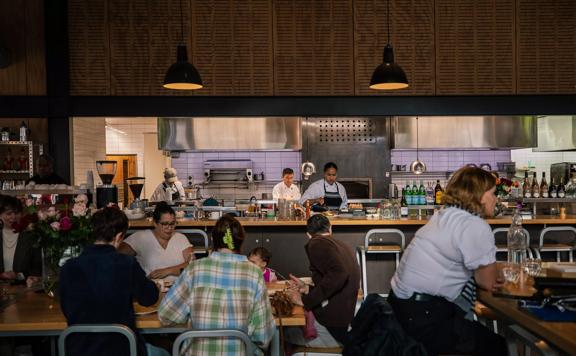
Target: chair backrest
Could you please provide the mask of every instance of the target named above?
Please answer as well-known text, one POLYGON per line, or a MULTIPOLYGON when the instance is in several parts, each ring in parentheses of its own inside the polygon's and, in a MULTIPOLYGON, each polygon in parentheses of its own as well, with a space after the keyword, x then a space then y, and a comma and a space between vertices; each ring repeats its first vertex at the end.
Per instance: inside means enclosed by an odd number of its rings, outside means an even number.
POLYGON ((142 231, 141 230, 135 229, 129 229, 126 231, 125 238, 126 238, 134 233, 138 231, 142 231))
POLYGON ((182 343, 187 340, 197 338, 218 338, 227 337, 240 339, 244 343, 246 351, 246 355, 254 355, 256 350, 256 345, 254 344, 246 333, 240 330, 232 329, 213 329, 209 330, 187 330, 179 335, 174 342, 172 350, 172 356, 179 356, 180 354, 182 343))
POLYGON ((400 241, 398 241, 402 251, 405 247, 405 236, 403 232, 401 230, 397 229, 372 229, 367 232, 367 233, 365 237, 364 246, 366 249, 371 244, 375 244, 371 240, 371 238, 375 235, 381 234, 394 235, 399 238, 400 241))
POLYGON ((547 233, 552 232, 572 232, 575 238, 575 244, 576 242, 576 228, 575 228, 571 226, 553 226, 551 227, 547 227, 542 230, 540 234, 539 241, 539 245, 540 249, 543 246, 544 242, 544 238, 547 233))
POLYGON ((204 245, 204 251, 208 256, 210 249, 210 245, 207 233, 200 229, 178 229, 175 231, 185 235, 191 243, 195 246, 204 245))
POLYGON ((129 346, 130 356, 137 356, 137 346, 135 334, 131 329, 124 325, 118 324, 79 324, 75 325, 72 325, 66 328, 60 335, 58 341, 58 356, 66 356, 65 347, 65 341, 68 336, 73 333, 117 333, 123 335, 127 338, 129 346))
MULTIPOLYGON (((505 233, 505 239, 503 243, 507 243, 507 240, 506 240, 509 227, 500 227, 492 230, 493 233, 495 238, 495 242, 497 240, 496 235, 501 233, 505 233)), ((530 234, 526 228, 522 228, 523 231, 526 237, 527 248, 528 247, 530 247, 530 234)))

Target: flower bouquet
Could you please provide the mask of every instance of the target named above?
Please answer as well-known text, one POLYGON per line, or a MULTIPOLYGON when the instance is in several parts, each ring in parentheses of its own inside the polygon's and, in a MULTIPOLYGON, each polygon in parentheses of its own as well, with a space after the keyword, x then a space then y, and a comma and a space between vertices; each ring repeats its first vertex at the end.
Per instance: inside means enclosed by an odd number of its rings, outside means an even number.
POLYGON ((82 194, 75 197, 72 207, 67 203, 59 205, 44 204, 34 205, 31 200, 27 200, 25 209, 17 230, 24 231, 31 235, 37 248, 41 248, 43 261, 43 279, 45 291, 52 297, 56 288, 57 276, 61 261, 65 254, 71 256, 79 254, 82 248, 92 242, 91 225, 91 216, 87 207, 88 199, 86 195, 82 194))
POLYGON ((497 178, 496 185, 496 191, 495 193, 497 197, 504 198, 508 197, 511 191, 512 187, 519 187, 519 183, 517 181, 513 181, 507 178, 497 178))

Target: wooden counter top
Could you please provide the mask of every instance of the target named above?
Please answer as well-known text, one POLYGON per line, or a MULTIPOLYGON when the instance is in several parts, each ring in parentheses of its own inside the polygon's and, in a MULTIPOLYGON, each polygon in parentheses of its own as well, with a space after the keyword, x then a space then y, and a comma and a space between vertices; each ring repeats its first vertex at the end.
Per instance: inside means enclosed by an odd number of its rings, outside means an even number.
MULTIPOLYGON (((404 218, 393 220, 358 218, 346 218, 330 217, 331 225, 340 226, 378 226, 407 225, 420 226, 425 224, 429 220, 426 218, 417 219, 413 218, 404 218)), ((275 218, 267 218, 263 219, 257 218, 238 218, 244 227, 289 226, 306 226, 306 220, 279 220, 275 218)), ((576 216, 572 215, 568 216, 563 220, 556 216, 539 215, 531 219, 524 220, 522 224, 529 225, 545 224, 550 225, 567 225, 576 224, 576 216)), ((178 219, 178 227, 207 227, 215 225, 216 220, 198 220, 186 219, 178 219)), ((151 220, 146 219, 130 220, 130 228, 144 228, 153 226, 151 220)), ((511 217, 498 218, 488 219, 487 222, 492 225, 511 225, 511 217)))

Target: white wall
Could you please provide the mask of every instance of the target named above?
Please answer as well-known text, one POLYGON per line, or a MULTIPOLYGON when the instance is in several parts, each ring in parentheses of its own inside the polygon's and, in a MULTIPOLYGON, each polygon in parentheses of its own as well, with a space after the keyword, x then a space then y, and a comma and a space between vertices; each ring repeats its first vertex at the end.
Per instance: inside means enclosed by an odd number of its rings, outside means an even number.
POLYGON ((85 117, 81 118, 72 118, 72 144, 73 150, 72 154, 73 164, 73 178, 72 185, 86 184, 87 170, 93 171, 95 184, 100 183, 96 168, 95 161, 105 159, 106 155, 106 140, 105 119, 97 117, 85 117))

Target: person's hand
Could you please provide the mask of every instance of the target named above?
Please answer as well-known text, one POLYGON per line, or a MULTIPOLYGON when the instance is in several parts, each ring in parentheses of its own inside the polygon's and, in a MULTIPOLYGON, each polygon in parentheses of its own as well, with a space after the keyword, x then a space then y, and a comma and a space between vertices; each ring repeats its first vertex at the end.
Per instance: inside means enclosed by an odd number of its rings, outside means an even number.
POLYGON ((189 262, 195 259, 194 251, 194 247, 193 246, 189 246, 189 247, 183 250, 182 253, 184 261, 188 263, 189 262))
POLYGON ((294 289, 288 289, 287 291, 286 289, 286 294, 294 304, 299 306, 303 306, 303 304, 301 294, 300 292, 294 289))
POLYGON ((289 274, 290 279, 288 282, 288 289, 296 291, 300 294, 308 294, 309 290, 309 286, 298 278, 291 274, 289 274))
POLYGON ((26 280, 26 285, 28 288, 32 288, 40 285, 42 281, 42 278, 37 276, 29 276, 26 280))
POLYGON ((16 279, 17 275, 14 271, 6 271, 8 272, 4 272, 0 273, 0 279, 8 280, 12 280, 16 279))
POLYGON ((499 275, 496 280, 492 287, 492 291, 496 291, 502 288, 505 284, 505 280, 501 277, 499 275))
POLYGON ((319 198, 317 199, 317 203, 322 206, 324 205, 325 201, 324 202, 324 197, 319 198))
POLYGON ((166 277, 170 275, 178 275, 178 271, 173 268, 169 267, 168 268, 164 268, 155 270, 150 273, 148 277, 148 278, 153 279, 161 279, 166 277))

